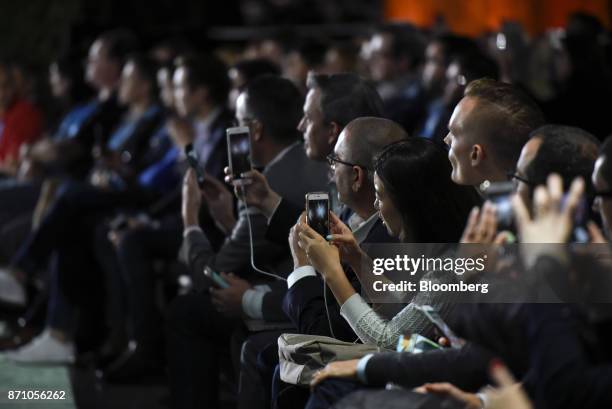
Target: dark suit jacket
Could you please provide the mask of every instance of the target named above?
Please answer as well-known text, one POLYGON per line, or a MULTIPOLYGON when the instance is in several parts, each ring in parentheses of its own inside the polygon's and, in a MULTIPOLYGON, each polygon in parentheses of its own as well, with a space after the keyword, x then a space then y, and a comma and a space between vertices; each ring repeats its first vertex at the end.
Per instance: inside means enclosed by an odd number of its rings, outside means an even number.
MULTIPOLYGON (((251 249, 248 226, 249 216, 252 227, 253 238, 254 260, 257 267, 266 271, 285 276, 291 265, 291 258, 286 246, 277 244, 265 239, 267 223, 266 217, 254 209, 243 206, 239 211, 237 224, 218 251, 214 251, 208 239, 202 232, 192 231, 184 239, 182 249, 183 259, 187 261, 193 275, 201 275, 206 264, 217 271, 233 272, 242 276, 251 281, 259 281, 269 278, 253 271, 251 267, 251 249)), ((327 166, 323 163, 311 161, 307 158, 301 143, 295 143, 289 147, 266 166, 264 173, 271 187, 282 196, 294 203, 302 203, 305 193, 321 189, 327 184, 327 166)), ((272 284, 273 291, 266 294, 263 301, 265 319, 274 321, 283 316, 280 300, 286 289, 286 282, 272 284)))
MULTIPOLYGON (((315 277, 304 277, 294 284, 287 292, 283 301, 283 310, 298 329, 298 333, 317 335, 332 336, 330 325, 333 331, 333 335, 338 339, 350 342, 354 341, 357 337, 351 327, 340 314, 340 308, 329 288, 324 286, 323 280, 319 276, 315 277), (323 291, 327 291, 327 311, 326 311, 323 291), (327 314, 329 310, 329 321, 327 314)), ((384 243, 397 242, 397 240, 389 236, 385 227, 380 219, 378 219, 362 243, 384 243)), ((345 271, 356 292, 360 293, 361 287, 355 274, 350 268, 346 266, 345 271)))

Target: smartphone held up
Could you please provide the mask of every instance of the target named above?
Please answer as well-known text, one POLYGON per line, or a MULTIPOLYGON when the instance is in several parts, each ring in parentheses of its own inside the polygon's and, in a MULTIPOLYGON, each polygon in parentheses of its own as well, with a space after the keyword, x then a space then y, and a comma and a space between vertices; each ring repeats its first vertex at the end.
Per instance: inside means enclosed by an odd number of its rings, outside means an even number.
POLYGON ((227 137, 227 142, 229 166, 234 184, 244 184, 244 179, 243 174, 251 170, 252 168, 251 158, 250 133, 248 127, 232 127, 227 129, 226 133, 227 137))
POLYGON ((330 208, 329 201, 329 194, 326 192, 312 192, 306 194, 306 221, 309 226, 324 238, 330 234, 329 229, 329 212, 330 208))

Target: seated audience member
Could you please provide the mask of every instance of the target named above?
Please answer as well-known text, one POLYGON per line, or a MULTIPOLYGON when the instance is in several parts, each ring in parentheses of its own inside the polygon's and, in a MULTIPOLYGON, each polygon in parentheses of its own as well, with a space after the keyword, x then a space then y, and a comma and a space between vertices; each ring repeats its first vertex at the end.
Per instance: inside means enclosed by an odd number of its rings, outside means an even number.
POLYGON ((609 55, 610 51, 605 51, 605 29, 600 21, 596 17, 582 13, 577 12, 569 16, 567 27, 563 37, 557 41, 557 45, 564 58, 556 64, 554 68, 559 77, 554 85, 555 97, 544 105, 544 110, 548 118, 552 121, 582 128, 592 133, 601 140, 612 133, 612 127, 607 119, 608 111, 605 104, 600 104, 612 91, 612 65, 609 55))
POLYGON ((527 140, 530 132, 545 122, 538 106, 519 90, 511 85, 485 79, 471 82, 465 90, 463 99, 456 106, 449 122, 449 132, 444 141, 450 148, 448 156, 452 166, 452 180, 459 184, 477 186, 486 181, 495 182, 506 180, 508 173, 513 171, 521 149, 527 140))
MULTIPOLYGON (((382 103, 375 89, 353 74, 340 74, 336 75, 312 75, 308 82, 310 88, 304 106, 304 114, 298 128, 304 135, 306 155, 313 160, 321 161, 330 155, 340 133, 347 123, 358 117, 380 117, 382 113, 382 103)), ((252 183, 244 187, 247 202, 259 208, 269 218, 266 237, 274 242, 286 245, 290 228, 303 210, 303 205, 297 205, 283 198, 271 189, 263 175, 256 171, 251 171, 252 183)), ((265 347, 267 359, 264 378, 269 379, 273 370, 277 363, 276 342, 277 337, 272 334, 265 334, 260 336, 251 337, 243 349, 243 356, 247 361, 258 353, 265 347)), ((327 331, 321 321, 317 321, 320 311, 317 307, 312 323, 306 323, 307 319, 298 318, 300 329, 312 325, 311 332, 327 331)), ((323 294, 320 288, 302 300, 306 305, 312 296, 314 302, 318 302, 323 294)), ((338 329, 339 336, 351 337, 351 330, 342 322, 344 329, 338 329)), ((246 391, 241 390, 239 403, 245 402, 252 398, 246 391)), ((242 369, 256 376, 260 376, 245 362, 242 369)), ((349 220, 353 211, 347 207, 341 216, 349 220)), ((337 304, 332 306, 337 317, 337 304)), ((335 200, 333 191, 329 198, 335 200)))
MULTIPOLYGON (((408 140, 389 145, 379 155, 374 166, 374 185, 376 193, 376 207, 390 235, 405 243, 452 243, 459 241, 465 220, 473 206, 479 202, 477 195, 470 189, 453 183, 448 172, 449 165, 443 151, 430 142, 419 138, 409 138, 408 140)), ((427 320, 415 311, 414 305, 407 306, 389 322, 380 318, 351 287, 341 266, 338 247, 328 243, 301 220, 296 226, 292 236, 299 246, 292 245, 292 250, 324 276, 341 308, 341 313, 363 342, 393 348, 399 336, 406 331, 423 333, 428 325, 427 320)), ((370 271, 364 271, 363 260, 370 259, 359 247, 349 229, 334 217, 336 235, 332 233, 331 242, 342 248, 348 262, 365 288, 370 288, 373 276, 370 271)), ((435 302, 435 296, 429 295, 419 302, 415 296, 412 304, 435 302)), ((446 315, 449 305, 438 299, 440 313, 446 315)))
MULTIPOLYGON (((298 127, 304 138, 304 148, 309 159, 323 162, 332 151, 343 128, 353 119, 361 117, 382 117, 382 101, 374 88, 355 74, 338 74, 336 75, 310 75, 308 82, 309 90, 303 108, 303 116, 298 127)), ((269 186, 259 172, 253 170, 249 175, 252 183, 244 187, 246 203, 259 209, 269 219, 266 237, 276 243, 286 244, 289 230, 303 210, 303 205, 295 205, 285 200, 269 186)), ((335 199, 333 193, 330 198, 335 199)))
POLYGON ((92 44, 89 50, 85 74, 85 79, 95 90, 97 94, 95 99, 86 108, 88 115, 85 115, 69 129, 67 134, 62 134, 32 151, 33 160, 61 175, 67 174, 77 178, 82 178, 89 173, 93 160, 91 153, 94 145, 104 145, 121 119, 124 112, 118 101, 117 94, 124 64, 129 54, 136 50, 136 40, 130 32, 118 29, 102 33, 92 44))
MULTIPOLYGON (((373 157, 389 144, 407 138, 405 131, 398 125, 386 119, 369 117, 363 117, 351 121, 341 133, 333 153, 328 157, 333 173, 333 179, 338 189, 338 200, 346 206, 341 217, 346 219, 355 236, 356 243, 384 243, 397 241, 387 233, 374 207, 375 196, 373 182, 373 157)), ((341 316, 338 304, 334 302, 333 295, 307 263, 303 253, 293 252, 293 271, 287 278, 288 290, 283 300, 283 309, 294 325, 299 333, 328 336, 351 342, 357 338, 354 332, 341 316)), ((253 336, 243 345, 242 352, 241 388, 239 392, 239 403, 247 408, 247 403, 253 406, 266 407, 269 400, 266 392, 270 390, 271 372, 278 363, 278 337, 281 333, 270 333, 253 336), (242 385, 256 383, 260 388, 242 388, 242 385), (243 379, 243 374, 249 374, 251 379, 243 379), (261 387, 262 381, 266 387, 261 387)), ((360 292, 360 285, 354 273, 348 269, 347 276, 356 292, 360 292)))
POLYGON ((307 80, 309 72, 321 72, 323 69, 326 50, 326 45, 322 42, 316 39, 306 39, 299 42, 288 50, 283 62, 283 76, 291 80, 298 88, 301 92, 306 93, 307 89, 307 80))
POLYGON ((425 91, 420 81, 420 71, 424 57, 424 41, 420 33, 412 26, 405 24, 391 24, 382 27, 371 36, 363 51, 370 78, 376 83, 376 88, 384 103, 385 117, 399 123, 411 134, 415 131, 425 114, 423 107, 427 100, 425 91))
POLYGON ((523 148, 514 173, 509 175, 515 185, 515 190, 523 201, 528 209, 532 208, 535 187, 546 184, 547 177, 552 173, 556 173, 560 175, 565 186, 569 186, 575 178, 580 177, 586 181, 585 188, 589 209, 594 199, 592 185, 589 181, 592 174, 600 143, 593 135, 579 128, 560 125, 545 125, 536 129, 531 133, 530 138, 523 148))
MULTIPOLYGON (((115 332, 110 335, 105 345, 101 350, 100 364, 104 380, 119 382, 139 377, 159 368, 162 363, 163 328, 155 297, 155 264, 161 261, 172 262, 176 261, 182 238, 182 222, 180 216, 180 187, 178 175, 186 166, 184 154, 185 146, 192 142, 198 153, 199 164, 207 175, 219 176, 226 163, 227 151, 224 137, 226 128, 231 125, 231 116, 225 106, 229 88, 225 67, 218 59, 210 56, 178 58, 173 71, 170 67, 162 67, 158 72, 158 81, 161 91, 161 99, 169 110, 176 110, 178 116, 167 121, 159 132, 163 146, 166 137, 171 145, 157 162, 142 173, 141 177, 160 187, 164 187, 165 195, 139 215, 127 215, 127 226, 123 229, 110 227, 110 234, 117 249, 98 256, 107 274, 116 283, 114 293, 124 294, 115 301, 115 332)), ((224 236, 209 213, 214 208, 210 207, 200 212, 201 221, 214 248, 218 247, 224 236)), ((231 194, 222 186, 215 192, 220 195, 225 191, 231 199, 231 194)), ((207 187, 218 185, 207 183, 207 187)), ((207 181, 215 180, 210 176, 207 181)))
POLYGON ((261 59, 248 59, 239 61, 229 69, 228 73, 232 86, 229 97, 229 104, 231 109, 236 109, 236 100, 241 92, 243 92, 247 84, 257 77, 268 74, 271 75, 280 75, 280 67, 269 60, 260 58, 261 59))
POLYGON ((427 114, 416 134, 441 144, 448 131, 448 122, 455 107, 461 99, 465 88, 471 81, 482 78, 498 79, 498 70, 495 62, 479 51, 475 43, 467 38, 450 35, 443 35, 435 38, 428 46, 426 50, 426 60, 422 76, 424 86, 428 94, 427 114))
POLYGON ((9 176, 14 176, 19 168, 20 154, 20 148, 24 145, 33 143, 41 136, 43 123, 42 115, 34 105, 21 97, 17 92, 13 70, 9 63, 4 62, 0 64, 0 119, 2 127, 0 134, 0 175, 9 176))
MULTIPOLYGON (((25 302, 25 290, 18 291, 20 280, 31 278, 40 269, 45 269, 50 257, 54 255, 52 280, 61 279, 63 286, 62 291, 73 306, 80 306, 86 311, 97 311, 101 302, 102 293, 95 284, 101 275, 96 268, 90 244, 95 241, 93 236, 97 223, 120 207, 144 206, 160 195, 155 186, 145 183, 137 177, 148 164, 141 163, 137 160, 161 120, 161 109, 156 102, 156 87, 155 68, 144 58, 134 56, 129 58, 124 67, 119 93, 119 100, 128 107, 122 122, 108 140, 107 149, 116 158, 100 159, 97 167, 92 170, 90 184, 75 182, 66 182, 59 188, 56 199, 41 222, 24 243, 13 261, 13 272, 3 272, 4 279, 13 283, 13 297, 22 295, 21 303, 25 302), (82 295, 84 288, 92 288, 86 297, 82 295)), ((48 324, 51 329, 44 332, 41 336, 11 355, 14 360, 35 362, 40 360, 59 361, 73 359, 74 349, 71 341, 75 327, 74 318, 76 312, 72 310, 55 311, 56 315, 50 315, 48 324)))
MULTIPOLYGON (((588 176, 593 166, 598 144, 594 137, 581 129, 555 125, 546 125, 533 131, 531 138, 523 149, 517 165, 517 195, 525 205, 531 207, 533 192, 533 188, 544 181, 551 172, 560 172, 563 180, 571 180, 576 177, 588 176), (534 184, 524 175, 529 175, 534 184)), ((451 382, 469 390, 470 387, 463 383, 465 378, 478 379, 474 372, 469 376, 449 372, 445 375, 438 369, 434 368, 436 359, 432 353, 430 361, 427 354, 417 360, 408 354, 381 354, 366 357, 362 361, 356 360, 331 364, 324 370, 319 381, 328 377, 358 378, 361 382, 367 381, 367 385, 376 385, 382 380, 379 375, 388 381, 406 386, 422 382, 451 382), (370 365, 370 360, 381 363, 382 372, 366 377, 364 368, 370 365), (400 362, 406 373, 392 375, 393 365, 400 362), (430 368, 423 372, 415 365, 430 365, 430 368), (360 364, 359 375, 355 371, 360 364), (343 375, 337 372, 342 368, 343 375)), ((476 343, 505 359, 517 373, 522 374, 524 370, 515 363, 525 362, 525 356, 513 355, 521 359, 509 360, 506 354, 515 354, 522 349, 519 344, 524 337, 523 326, 509 328, 502 330, 509 335, 505 345, 497 345, 495 340, 484 337, 485 332, 469 325, 467 321, 483 314, 490 321, 497 317, 506 317, 504 326, 514 321, 516 325, 525 319, 520 304, 508 307, 507 313, 495 306, 478 308, 466 307, 454 309, 453 315, 457 320, 460 331, 467 331, 464 335, 469 342, 467 346, 466 355, 453 363, 453 371, 457 370, 463 360, 478 351, 469 343, 476 343)), ((486 363, 475 356, 482 356, 478 353, 471 358, 475 366, 465 366, 465 370, 474 370, 481 364, 481 371, 486 371, 486 363)), ((450 351, 444 352, 449 355, 456 354, 450 351)), ((494 328, 489 328, 487 332, 492 332, 494 328)), ((470 400, 477 399, 474 394, 470 400)))
MULTIPOLYGON (((333 178, 338 190, 338 199, 352 215, 346 220, 356 244, 393 242, 383 224, 375 207, 374 168, 374 158, 388 145, 408 138, 407 133, 398 125, 386 119, 369 117, 363 117, 351 121, 341 133, 333 153, 329 157, 333 174, 333 178)), ((284 310, 301 333, 319 335, 334 336, 340 339, 351 341, 355 339, 355 333, 341 321, 337 303, 326 310, 334 313, 335 331, 331 335, 328 323, 328 317, 321 298, 322 283, 309 263, 303 251, 296 246, 296 242, 292 241, 291 245, 294 262, 293 271, 288 278, 289 289, 283 304, 284 310)), ((359 283, 352 283, 353 287, 359 292, 359 283)), ((297 234, 291 234, 291 238, 297 241, 297 234)), ((355 274, 351 272, 350 277, 355 274)))
MULTIPOLYGON (((286 288, 282 281, 274 281, 269 284, 253 285, 267 277, 254 272, 254 266, 278 274, 285 274, 290 255, 285 247, 268 241, 264 238, 266 218, 249 206, 241 206, 238 217, 222 246, 216 251, 211 247, 206 235, 198 226, 197 214, 201 194, 192 171, 188 171, 184 184, 183 204, 184 238, 182 251, 195 280, 200 281, 206 265, 218 273, 231 272, 236 275, 222 274, 230 286, 226 289, 212 289, 212 295, 208 292, 196 292, 177 298, 171 307, 168 322, 168 355, 172 396, 176 407, 213 407, 217 405, 219 359, 223 357, 232 333, 241 329, 241 317, 273 322, 287 320, 281 309, 281 300, 286 288)), ((250 128, 251 160, 254 167, 264 167, 263 173, 273 187, 296 206, 303 203, 305 192, 322 190, 326 185, 327 167, 322 163, 309 160, 298 140, 299 134, 296 128, 301 114, 301 96, 296 87, 288 80, 272 76, 255 79, 238 98, 236 116, 239 124, 250 128)), ((204 289, 212 284, 204 279, 204 289)))
POLYGON ((323 73, 330 75, 343 73, 358 72, 358 50, 355 45, 347 41, 343 42, 335 42, 330 45, 325 54, 325 59, 323 73))

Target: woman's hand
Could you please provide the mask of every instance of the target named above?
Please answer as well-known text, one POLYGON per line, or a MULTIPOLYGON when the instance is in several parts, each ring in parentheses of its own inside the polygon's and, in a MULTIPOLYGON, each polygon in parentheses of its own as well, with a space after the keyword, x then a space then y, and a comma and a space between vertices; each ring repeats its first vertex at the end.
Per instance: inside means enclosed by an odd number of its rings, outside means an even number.
POLYGON ((361 249, 355 237, 349 227, 344 224, 333 212, 330 212, 330 230, 331 234, 328 238, 332 244, 336 245, 339 249, 342 261, 348 264, 356 271, 358 271, 362 258, 365 254, 361 249))
POLYGON ((340 275, 344 274, 340 261, 339 248, 329 243, 320 235, 309 226, 301 219, 296 226, 296 231, 298 235, 298 244, 305 252, 312 266, 328 280, 332 280, 340 275))
POLYGON ((289 238, 289 245, 292 257, 294 264, 294 270, 298 269, 297 268, 309 265, 309 261, 305 251, 300 247, 299 243, 299 239, 298 232, 300 224, 305 222, 306 213, 302 212, 296 224, 290 229, 289 238))
POLYGON ((324 380, 330 378, 334 378, 355 379, 357 376, 357 366, 360 359, 356 359, 352 360, 332 362, 320 371, 316 372, 311 382, 311 389, 313 388, 324 380))

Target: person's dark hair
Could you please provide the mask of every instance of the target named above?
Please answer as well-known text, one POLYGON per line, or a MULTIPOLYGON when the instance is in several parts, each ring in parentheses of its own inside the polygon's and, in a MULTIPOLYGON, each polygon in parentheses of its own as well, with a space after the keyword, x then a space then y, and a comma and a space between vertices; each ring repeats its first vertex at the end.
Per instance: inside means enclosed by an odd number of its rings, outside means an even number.
POLYGON ((451 62, 456 62, 461 68, 461 72, 465 77, 468 83, 477 79, 486 78, 497 80, 499 75, 499 68, 497 63, 492 59, 483 53, 481 52, 475 52, 471 52, 459 54, 454 56, 451 62))
POLYGON ((157 73, 158 67, 156 63, 153 59, 149 57, 144 54, 139 53, 135 53, 128 56, 125 63, 132 62, 136 69, 140 78, 144 80, 150 84, 150 94, 152 99, 156 99, 158 95, 157 73))
POLYGON ((279 66, 273 62, 265 58, 258 58, 256 59, 246 59, 237 62, 233 67, 244 79, 246 84, 247 84, 256 78, 265 75, 281 75, 281 70, 279 66))
POLYGON ((80 59, 69 55, 64 55, 53 61, 53 62, 57 68, 59 75, 69 82, 68 96, 68 102, 72 104, 76 103, 80 103, 92 97, 94 92, 85 80, 84 69, 80 59))
POLYGON ((473 188, 456 184, 451 179, 451 166, 444 150, 429 140, 417 137, 409 137, 408 139, 387 146, 376 158, 375 167, 376 174, 380 178, 396 207, 401 213, 405 230, 413 233, 416 242, 427 243, 453 243, 458 242, 462 234, 465 223, 472 208, 480 203, 480 199, 473 188))
POLYGON ((376 33, 389 35, 392 40, 391 49, 392 57, 398 60, 404 58, 410 61, 410 67, 414 68, 420 65, 424 61, 425 42, 423 37, 419 31, 412 25, 404 23, 395 23, 381 26, 376 33))
POLYGON ((247 110, 251 116, 263 124, 264 132, 280 144, 288 144, 296 141, 300 136, 297 126, 301 118, 303 100, 301 94, 295 85, 290 80, 277 76, 268 75, 257 78, 249 83, 245 89, 247 110))
POLYGON ((296 44, 292 51, 294 51, 298 53, 306 65, 311 68, 315 68, 320 66, 324 63, 325 55, 327 49, 327 45, 322 41, 318 39, 309 38, 311 39, 303 39, 296 44))
POLYGON ((133 33, 126 29, 115 29, 102 33, 97 40, 101 40, 106 48, 108 57, 122 66, 130 54, 136 52, 139 46, 137 38, 135 37, 133 33))
POLYGON ((482 105, 478 107, 479 115, 487 115, 481 119, 481 126, 485 131, 485 136, 488 140, 490 149, 496 161, 508 171, 513 170, 520 154, 522 147, 527 141, 531 132, 535 129, 544 124, 544 117, 542 112, 535 102, 519 89, 513 85, 489 79, 481 79, 470 82, 463 93, 465 97, 476 98, 482 105))
POLYGON ((359 75, 348 73, 330 75, 320 74, 312 74, 308 76, 307 85, 308 89, 317 88, 321 94, 321 109, 326 123, 335 122, 341 129, 352 120, 359 117, 369 116, 374 117, 383 117, 383 102, 376 90, 372 85, 359 77, 359 75))
MULTIPOLYGON (((597 156, 600 143, 595 136, 579 128, 560 125, 545 125, 532 132, 530 136, 541 138, 542 142, 535 156, 527 168, 525 176, 529 182, 535 185, 545 185, 547 178, 553 172, 562 176, 564 189, 568 189, 574 179, 578 177, 584 178, 587 197, 590 203, 593 198, 593 189, 591 181, 591 177, 597 156)), ((533 194, 533 185, 531 189, 533 194)))
POLYGON ((600 148, 599 152, 599 156, 605 156, 606 160, 605 160, 600 168, 601 174, 608 185, 612 187, 612 134, 605 139, 600 148))
POLYGON ((225 106, 230 88, 230 82, 227 73, 227 67, 221 60, 213 55, 200 56, 192 55, 182 56, 177 58, 175 63, 176 67, 184 67, 187 71, 187 81, 190 87, 194 89, 201 87, 205 87, 215 103, 225 106))
POLYGON ((473 54, 478 54, 480 51, 476 42, 469 38, 447 33, 436 35, 430 42, 438 43, 441 47, 444 58, 445 65, 449 65, 452 59, 459 56, 463 56, 473 54))

